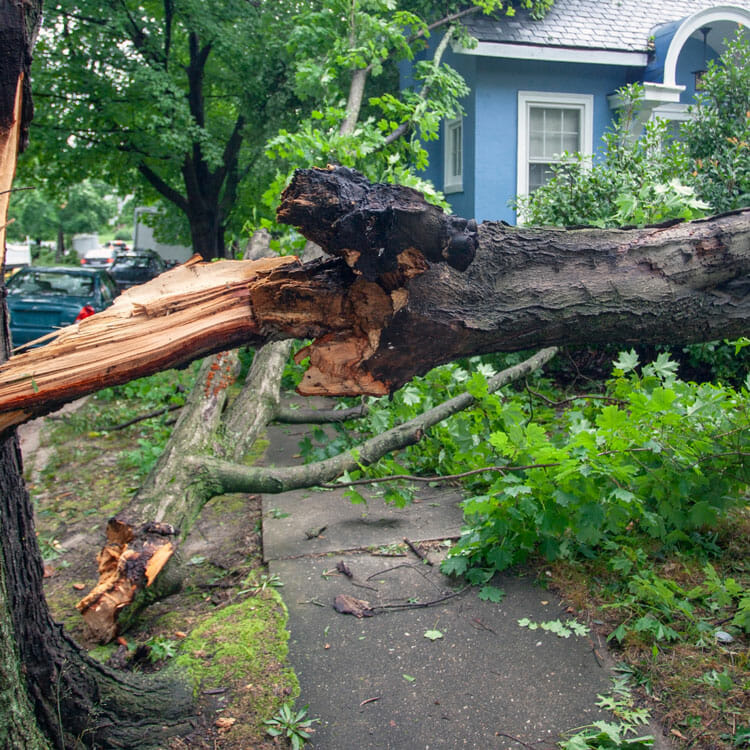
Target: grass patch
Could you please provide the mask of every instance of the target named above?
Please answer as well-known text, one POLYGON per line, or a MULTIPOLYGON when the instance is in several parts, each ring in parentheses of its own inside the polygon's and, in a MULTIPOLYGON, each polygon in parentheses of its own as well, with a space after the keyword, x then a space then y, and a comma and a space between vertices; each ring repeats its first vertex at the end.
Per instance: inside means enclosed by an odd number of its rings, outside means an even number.
POLYGON ((649 556, 650 540, 633 538, 628 541, 630 566, 621 554, 574 562, 562 561, 540 567, 540 579, 562 596, 572 607, 585 615, 608 641, 614 655, 630 672, 635 696, 661 724, 677 746, 723 749, 750 747, 750 637, 742 615, 742 606, 750 595, 750 507, 734 511, 714 534, 696 540, 689 553, 676 551, 668 556, 649 556))

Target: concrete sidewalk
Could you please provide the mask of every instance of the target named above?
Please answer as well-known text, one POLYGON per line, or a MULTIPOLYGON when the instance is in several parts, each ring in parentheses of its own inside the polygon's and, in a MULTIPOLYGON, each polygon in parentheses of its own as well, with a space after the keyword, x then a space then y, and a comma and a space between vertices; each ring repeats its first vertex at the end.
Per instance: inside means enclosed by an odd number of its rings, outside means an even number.
MULTIPOLYGON (((459 535, 462 517, 456 492, 431 488, 419 495, 419 502, 399 511, 374 496, 366 506, 350 504, 341 491, 298 491, 263 497, 264 554, 271 574, 277 574, 285 584, 280 591, 289 609, 290 659, 302 683, 299 705, 309 704, 309 715, 321 719, 311 744, 320 750, 360 750, 456 748, 521 748, 523 744, 552 748, 562 733, 604 717, 596 707, 597 695, 611 689, 611 674, 606 648, 595 635, 562 638, 548 631, 519 626, 522 617, 537 623, 570 617, 555 597, 524 576, 502 576, 492 582, 506 593, 500 603, 480 600, 477 590, 440 574, 438 563, 446 547, 439 542, 459 535), (359 618, 333 609, 334 598, 343 594, 367 602, 376 614, 359 618), (405 537, 420 547, 435 564, 426 564, 403 543, 405 537), (433 640, 424 635, 431 630, 442 634, 433 640)), ((280 465, 291 461, 306 430, 301 426, 273 426, 269 431, 270 444, 263 462, 280 465)))

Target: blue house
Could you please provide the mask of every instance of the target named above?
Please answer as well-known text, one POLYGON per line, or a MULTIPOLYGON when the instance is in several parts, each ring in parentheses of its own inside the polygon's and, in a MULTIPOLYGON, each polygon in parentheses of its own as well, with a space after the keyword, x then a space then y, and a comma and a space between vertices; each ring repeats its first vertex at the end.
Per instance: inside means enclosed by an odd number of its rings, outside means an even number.
POLYGON ((750 27, 750 0, 738 0, 720 5, 709 0, 558 0, 544 19, 536 22, 520 9, 514 17, 476 15, 466 18, 465 25, 478 42, 474 49, 452 48, 443 59, 462 74, 472 91, 463 102, 465 116, 443 122, 440 140, 427 145, 431 163, 425 176, 445 192, 455 214, 482 220, 503 220, 516 224, 516 215, 507 202, 517 195, 525 195, 550 178, 550 169, 565 151, 594 155, 618 105, 614 91, 627 83, 642 82, 646 90, 641 119, 657 115, 678 122, 688 118, 687 108, 695 93, 697 81, 708 60, 718 57, 740 28, 750 27))

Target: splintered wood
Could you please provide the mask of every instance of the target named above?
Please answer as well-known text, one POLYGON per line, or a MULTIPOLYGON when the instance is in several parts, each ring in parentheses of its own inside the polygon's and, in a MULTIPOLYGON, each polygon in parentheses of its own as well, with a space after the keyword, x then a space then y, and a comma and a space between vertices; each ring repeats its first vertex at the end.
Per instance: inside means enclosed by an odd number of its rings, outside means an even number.
POLYGON ((178 365, 232 343, 250 340, 258 333, 258 322, 252 311, 252 286, 262 283, 273 270, 296 263, 295 258, 280 258, 249 262, 224 261, 205 265, 196 255, 191 261, 146 284, 124 292, 110 308, 47 337, 47 345, 13 356, 1 369, 0 399, 8 413, 0 415, 0 429, 24 420, 39 403, 63 403, 80 395, 156 372, 163 368, 178 365))
POLYGON ((138 588, 145 583, 146 588, 151 585, 172 556, 176 548, 175 529, 164 523, 148 523, 138 530, 113 517, 107 526, 107 542, 98 555, 99 582, 76 606, 81 613, 93 636, 102 642, 108 642, 116 636, 118 631, 117 615, 119 610, 131 603, 138 588))

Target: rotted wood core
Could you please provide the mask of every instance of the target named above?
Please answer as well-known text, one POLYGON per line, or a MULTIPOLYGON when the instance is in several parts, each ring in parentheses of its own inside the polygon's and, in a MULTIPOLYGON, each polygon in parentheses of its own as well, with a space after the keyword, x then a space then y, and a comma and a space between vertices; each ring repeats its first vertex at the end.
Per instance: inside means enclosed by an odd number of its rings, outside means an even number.
POLYGON ((118 518, 114 518, 109 521, 106 532, 107 542, 98 555, 99 582, 76 606, 95 638, 102 642, 108 642, 116 636, 118 631, 117 613, 124 607, 131 603, 138 588, 151 586, 177 548, 176 531, 170 524, 151 522, 143 524, 138 528, 118 518))

